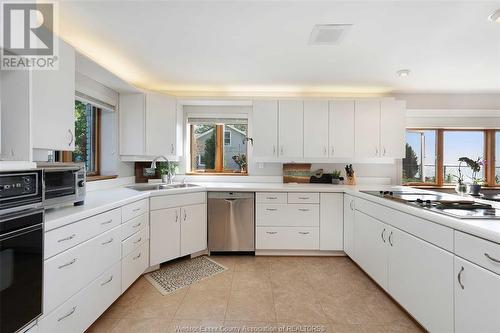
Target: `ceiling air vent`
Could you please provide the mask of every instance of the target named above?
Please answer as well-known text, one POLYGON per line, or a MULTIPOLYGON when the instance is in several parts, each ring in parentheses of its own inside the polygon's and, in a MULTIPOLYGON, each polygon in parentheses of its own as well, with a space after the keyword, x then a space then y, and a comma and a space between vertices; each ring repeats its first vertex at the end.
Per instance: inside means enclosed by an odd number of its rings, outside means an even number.
POLYGON ((337 45, 347 32, 352 26, 351 24, 318 24, 314 26, 309 39, 309 45, 337 45))

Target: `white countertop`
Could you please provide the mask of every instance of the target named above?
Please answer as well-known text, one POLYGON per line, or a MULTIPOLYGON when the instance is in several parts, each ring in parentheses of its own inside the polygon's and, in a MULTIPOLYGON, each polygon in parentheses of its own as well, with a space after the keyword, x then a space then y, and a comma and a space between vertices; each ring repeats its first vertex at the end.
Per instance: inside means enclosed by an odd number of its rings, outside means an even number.
MULTIPOLYGON (((500 220, 484 219, 460 219, 447 216, 409 205, 360 192, 364 190, 398 190, 416 192, 427 192, 428 191, 399 186, 375 185, 360 185, 352 186, 348 185, 276 183, 236 183, 205 182, 195 183, 201 187, 148 191, 138 191, 123 187, 89 192, 86 197, 85 204, 81 206, 69 206, 48 210, 45 215, 45 232, 124 205, 135 201, 154 196, 173 195, 177 194, 204 191, 288 192, 330 192, 345 193, 368 200, 430 221, 430 223, 436 223, 483 238, 500 243, 500 220)), ((493 204, 499 208, 500 204, 493 204)))

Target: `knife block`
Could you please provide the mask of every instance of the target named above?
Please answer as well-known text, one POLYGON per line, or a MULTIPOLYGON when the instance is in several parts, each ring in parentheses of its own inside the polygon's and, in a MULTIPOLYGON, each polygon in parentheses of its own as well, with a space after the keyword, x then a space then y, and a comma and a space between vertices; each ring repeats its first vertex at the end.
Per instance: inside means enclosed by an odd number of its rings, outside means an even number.
POLYGON ((356 176, 354 172, 352 176, 347 176, 345 181, 345 185, 356 185, 356 176))

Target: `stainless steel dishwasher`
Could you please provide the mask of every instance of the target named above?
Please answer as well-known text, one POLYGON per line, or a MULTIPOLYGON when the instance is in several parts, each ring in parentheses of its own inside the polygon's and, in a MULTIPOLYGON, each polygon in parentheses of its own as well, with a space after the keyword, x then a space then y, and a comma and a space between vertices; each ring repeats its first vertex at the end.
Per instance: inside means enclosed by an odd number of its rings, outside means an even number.
POLYGON ((208 247, 210 253, 221 252, 255 252, 255 228, 254 209, 255 193, 251 192, 208 192, 208 247))

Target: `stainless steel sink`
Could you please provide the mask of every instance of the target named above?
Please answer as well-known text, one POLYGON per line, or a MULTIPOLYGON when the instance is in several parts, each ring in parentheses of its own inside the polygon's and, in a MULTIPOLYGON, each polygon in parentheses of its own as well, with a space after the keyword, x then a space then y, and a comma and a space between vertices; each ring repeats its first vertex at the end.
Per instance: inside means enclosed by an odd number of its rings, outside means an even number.
POLYGON ((190 184, 167 184, 163 183, 157 184, 152 184, 146 183, 148 184, 137 184, 128 186, 126 187, 137 191, 151 191, 162 190, 175 189, 184 188, 199 187, 198 185, 190 184))

